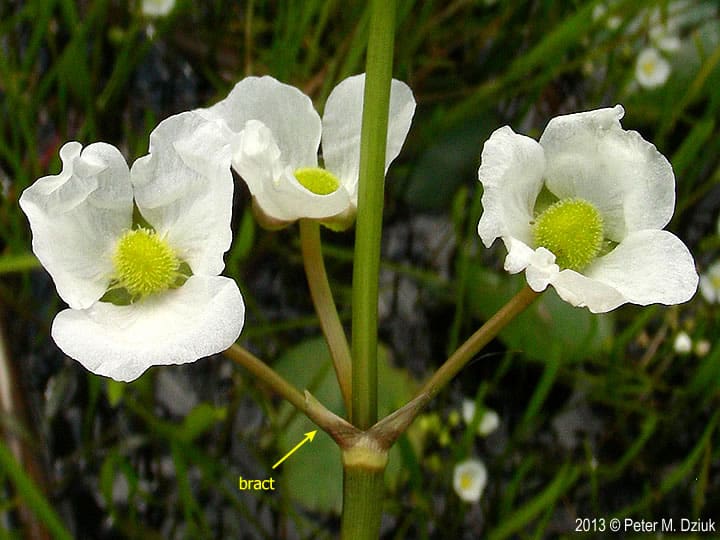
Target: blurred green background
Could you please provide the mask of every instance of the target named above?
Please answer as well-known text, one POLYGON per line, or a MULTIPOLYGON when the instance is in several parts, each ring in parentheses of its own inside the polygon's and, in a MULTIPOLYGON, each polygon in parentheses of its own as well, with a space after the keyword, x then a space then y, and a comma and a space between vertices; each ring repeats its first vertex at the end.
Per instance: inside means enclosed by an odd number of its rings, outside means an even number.
MULTIPOLYGON (((111 142, 132 160, 146 153, 149 132, 168 115, 217 102, 243 76, 267 74, 305 90, 320 108, 337 81, 363 70, 369 13, 364 2, 178 0, 167 15, 147 16, 140 1, 3 0, 0 4, 0 276, 1 365, 0 538, 333 538, 337 535, 341 487, 339 455, 323 433, 273 473, 279 489, 258 495, 237 490, 237 478, 269 478, 272 464, 314 427, 221 355, 181 367, 154 368, 133 384, 123 385, 89 374, 57 349, 48 334, 52 318, 63 306, 50 279, 31 254, 29 227, 16 202, 22 190, 39 177, 59 172, 58 148, 67 140, 111 142)), ((398 1, 395 76, 411 85, 419 105, 405 148, 388 174, 381 284, 382 408, 392 411, 459 344, 522 285, 523 279, 502 273, 503 247, 483 248, 476 234, 482 191, 476 176, 483 141, 502 124, 536 138, 552 116, 622 103, 626 110, 623 127, 637 130, 671 160, 677 178, 677 210, 669 228, 688 244, 703 275, 720 256, 720 114, 720 21, 715 1, 398 1), (654 65, 637 64, 645 49, 656 50, 654 65)), ((574 535, 578 518, 720 519, 720 310, 715 296, 699 294, 681 307, 625 307, 602 317, 571 307, 549 292, 473 361, 396 446, 388 473, 383 539, 550 538, 574 535), (484 461, 489 481, 479 503, 463 503, 452 488, 453 465, 471 456, 484 461), (498 412, 500 428, 484 438, 458 416, 465 398, 498 412), (684 332, 690 340, 689 350, 676 339, 684 332)), ((247 190, 238 182, 234 218, 236 234, 224 273, 238 280, 249 310, 240 342, 339 411, 341 404, 303 276, 296 227, 269 234, 254 225, 247 190)), ((326 262, 343 320, 349 323, 353 233, 324 232, 326 262)))

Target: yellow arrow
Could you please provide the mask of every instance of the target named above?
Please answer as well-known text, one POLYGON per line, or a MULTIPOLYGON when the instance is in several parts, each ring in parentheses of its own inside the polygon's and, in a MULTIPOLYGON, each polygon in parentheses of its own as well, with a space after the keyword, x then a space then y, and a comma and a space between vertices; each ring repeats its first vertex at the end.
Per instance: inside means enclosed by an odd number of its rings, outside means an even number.
POLYGON ((316 430, 309 432, 305 433, 305 438, 293 448, 283 457, 276 463, 272 466, 272 470, 276 468, 308 441, 313 441, 314 438, 318 430, 316 430))

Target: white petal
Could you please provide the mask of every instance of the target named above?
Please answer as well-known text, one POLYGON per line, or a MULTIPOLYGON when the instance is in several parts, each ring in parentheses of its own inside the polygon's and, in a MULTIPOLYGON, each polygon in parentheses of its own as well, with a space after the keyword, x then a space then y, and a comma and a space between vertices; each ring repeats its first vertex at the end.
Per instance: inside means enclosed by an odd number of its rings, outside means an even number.
POLYGON ((583 198, 594 204, 601 212, 605 220, 606 236, 619 243, 628 233, 639 230, 663 228, 672 216, 675 199, 675 183, 671 166, 652 144, 644 140, 637 132, 622 130, 619 120, 625 113, 620 105, 615 107, 557 117, 550 121, 540 140, 547 162, 545 178, 547 188, 560 198, 577 197, 583 198))
POLYGON ((649 230, 632 233, 611 252, 595 261, 585 272, 588 277, 612 287, 625 297, 627 302, 642 305, 657 303, 672 305, 686 302, 695 294, 698 284, 698 277, 692 256, 686 246, 676 236, 666 231, 649 230))
POLYGON ((197 111, 207 117, 224 121, 234 133, 241 133, 249 120, 258 120, 269 128, 282 154, 282 161, 293 170, 302 167, 312 167, 317 165, 317 156, 321 134, 321 121, 310 99, 295 87, 282 83, 271 77, 248 77, 238 82, 226 98, 210 108, 197 111))
POLYGON ((560 271, 558 266, 555 262, 555 255, 542 246, 534 250, 521 241, 505 236, 503 240, 508 250, 504 265, 505 270, 512 274, 518 273, 525 270, 527 283, 534 291, 539 292, 544 291, 555 279, 560 271))
POLYGON ((104 143, 91 144, 83 150, 79 142, 68 142, 59 151, 64 166, 60 174, 41 178, 24 191, 20 199, 20 206, 28 217, 33 234, 33 249, 38 258, 53 278, 60 297, 73 308, 80 309, 88 307, 105 293, 113 272, 111 257, 117 239, 124 229, 130 228, 132 221, 132 191, 126 161, 116 148, 104 143))
MULTIPOLYGON (((342 81, 333 89, 326 102, 322 123, 322 151, 326 168, 341 179, 353 199, 353 204, 357 207, 357 187, 359 170, 360 146, 365 74, 351 76, 342 81)), ((411 90, 404 82, 393 79, 391 85, 385 165, 385 173, 399 153, 409 131, 415 108, 415 101, 411 90)))
POLYGON ((318 219, 332 217, 346 210, 350 204, 348 192, 342 187, 329 195, 318 195, 309 191, 296 180, 293 169, 283 162, 282 154, 270 129, 259 121, 250 119, 237 137, 233 147, 233 166, 246 183, 257 204, 267 216, 282 222, 290 222, 303 217, 318 219))
POLYGON ((153 365, 184 364, 227 349, 239 336, 244 320, 244 306, 242 297, 234 281, 224 277, 191 276, 182 287, 128 306, 117 306, 99 301, 87 310, 64 310, 57 315, 53 323, 52 335, 58 346, 68 355, 94 373, 122 381, 132 381, 153 365))
POLYGON ((484 189, 482 199, 483 213, 478 225, 478 233, 487 248, 499 237, 510 236, 530 245, 532 241, 531 224, 535 202, 542 187, 542 180, 545 168, 545 160, 541 146, 531 138, 514 133, 510 127, 506 126, 495 131, 484 145, 478 175, 484 189))
POLYGON ((553 280, 552 285, 562 299, 576 307, 587 307, 592 313, 603 313, 614 309, 628 301, 622 294, 610 285, 588 277, 572 270, 564 269, 553 280))
POLYGON ((185 112, 169 118, 160 123, 150 135, 150 154, 139 159, 132 165, 131 174, 137 206, 145 218, 161 234, 166 236, 168 242, 189 265, 195 274, 218 275, 224 267, 223 254, 230 246, 232 238, 230 223, 232 207, 233 181, 230 164, 232 135, 223 123, 215 121, 209 121, 194 112, 185 112))

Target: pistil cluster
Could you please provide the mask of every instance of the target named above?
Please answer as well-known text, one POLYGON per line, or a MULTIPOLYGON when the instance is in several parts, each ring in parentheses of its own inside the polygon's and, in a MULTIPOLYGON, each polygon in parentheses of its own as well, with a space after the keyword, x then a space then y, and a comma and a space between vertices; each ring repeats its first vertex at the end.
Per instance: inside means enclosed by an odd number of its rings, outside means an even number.
POLYGON ((586 200, 579 198, 571 198, 558 201, 549 207, 536 218, 533 229, 535 244, 549 249, 556 257, 556 262, 560 268, 566 268, 578 271, 582 270, 596 258, 600 252, 604 241, 604 232, 603 219, 596 207, 586 200))
POLYGON ((180 276, 180 261, 171 247, 153 229, 139 228, 125 232, 118 241, 113 260, 116 273, 116 288, 125 288, 133 299, 141 299, 151 295, 166 291, 174 285, 180 276))

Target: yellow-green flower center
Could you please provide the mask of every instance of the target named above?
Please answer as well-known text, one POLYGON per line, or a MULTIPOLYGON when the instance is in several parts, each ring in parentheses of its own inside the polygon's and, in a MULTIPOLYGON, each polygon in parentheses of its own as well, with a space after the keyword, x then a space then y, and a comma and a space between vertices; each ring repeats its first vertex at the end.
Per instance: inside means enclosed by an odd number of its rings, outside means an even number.
POLYGON ((470 489, 473 485, 474 481, 474 476, 468 472, 463 472, 460 476, 460 481, 459 483, 462 490, 466 490, 470 489))
POLYGON ((550 206, 536 218, 535 224, 533 229, 535 244, 546 248, 555 255, 558 266, 578 271, 590 264, 598 255, 603 245, 604 237, 603 219, 597 208, 588 201, 578 198, 562 199, 550 206))
POLYGON ((175 284, 180 274, 179 271, 181 263, 173 250, 166 241, 158 236, 155 231, 143 228, 127 231, 119 240, 112 259, 115 267, 115 277, 118 287, 126 289, 132 298, 141 298, 167 290, 175 284))
POLYGON ((316 167, 310 168, 301 168, 296 170, 294 174, 299 183, 312 192, 319 195, 327 195, 336 191, 340 186, 340 182, 336 176, 324 169, 316 167))

